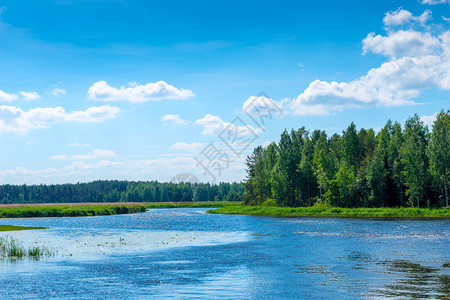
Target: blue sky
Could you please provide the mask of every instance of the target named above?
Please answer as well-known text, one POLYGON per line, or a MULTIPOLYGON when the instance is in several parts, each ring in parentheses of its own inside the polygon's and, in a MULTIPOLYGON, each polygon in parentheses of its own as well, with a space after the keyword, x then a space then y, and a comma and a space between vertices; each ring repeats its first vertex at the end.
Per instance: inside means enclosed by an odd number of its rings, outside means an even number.
POLYGON ((359 128, 381 128, 389 118, 404 123, 407 117, 417 112, 427 124, 432 122, 434 113, 450 107, 450 6, 448 0, 392 1, 294 1, 261 2, 257 1, 132 1, 72 0, 34 1, 0 0, 0 156, 0 184, 84 182, 97 179, 156 180, 167 181, 180 172, 192 173, 203 181, 241 181, 245 175, 243 161, 254 146, 278 140, 284 128, 324 129, 330 134, 342 131, 353 120, 359 128), (243 111, 243 105, 268 105, 276 110, 262 127, 243 111), (221 136, 230 129, 239 131, 238 135, 248 141, 238 150, 221 136), (211 150, 217 151, 221 167, 205 155, 211 150), (210 167, 205 169, 197 163, 196 158, 210 167), (279 108, 283 116, 276 116, 279 108))

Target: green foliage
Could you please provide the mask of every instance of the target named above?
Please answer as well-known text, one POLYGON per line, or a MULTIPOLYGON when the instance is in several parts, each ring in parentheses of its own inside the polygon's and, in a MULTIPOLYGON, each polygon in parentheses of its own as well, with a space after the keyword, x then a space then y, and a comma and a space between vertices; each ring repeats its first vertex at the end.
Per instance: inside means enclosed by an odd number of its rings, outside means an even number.
POLYGON ((406 121, 404 128, 397 122, 388 121, 383 129, 376 134, 373 129, 360 129, 358 132, 353 122, 341 135, 335 134, 328 138, 324 131, 316 130, 310 133, 303 127, 290 133, 286 130, 282 133, 278 144, 273 143, 266 147, 257 147, 247 161, 247 177, 244 183, 245 188, 244 203, 248 205, 267 205, 267 200, 276 205, 290 207, 309 206, 319 203, 342 207, 396 207, 400 206, 435 207, 448 206, 449 190, 448 182, 450 175, 450 113, 442 111, 437 117, 430 136, 427 128, 416 114, 406 121))
POLYGON ((178 202, 201 201, 229 201, 231 198, 234 201, 242 201, 242 197, 244 193, 244 186, 239 183, 221 183, 217 184, 201 183, 162 183, 155 181, 146 182, 122 181, 111 181, 103 180, 86 183, 51 185, 0 185, 0 203, 7 204, 56 203, 74 203, 129 202, 178 202))
POLYGON ((446 113, 442 111, 438 114, 433 126, 427 153, 429 160, 430 169, 429 170, 432 177, 433 185, 436 192, 442 194, 440 205, 444 205, 448 206, 449 190, 448 185, 448 181, 450 177, 450 112, 449 109, 446 113))

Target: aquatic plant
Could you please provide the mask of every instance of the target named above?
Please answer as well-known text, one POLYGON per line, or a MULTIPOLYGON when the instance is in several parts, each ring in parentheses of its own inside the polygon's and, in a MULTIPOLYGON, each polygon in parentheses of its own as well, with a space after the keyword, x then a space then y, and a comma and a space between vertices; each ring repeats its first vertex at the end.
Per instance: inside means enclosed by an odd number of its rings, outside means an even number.
POLYGON ((5 237, 0 237, 0 259, 11 259, 9 260, 21 259, 27 257, 35 259, 38 259, 42 257, 46 257, 55 256, 55 252, 51 250, 44 246, 40 245, 34 246, 26 249, 23 244, 16 239, 11 237, 7 236, 5 237))

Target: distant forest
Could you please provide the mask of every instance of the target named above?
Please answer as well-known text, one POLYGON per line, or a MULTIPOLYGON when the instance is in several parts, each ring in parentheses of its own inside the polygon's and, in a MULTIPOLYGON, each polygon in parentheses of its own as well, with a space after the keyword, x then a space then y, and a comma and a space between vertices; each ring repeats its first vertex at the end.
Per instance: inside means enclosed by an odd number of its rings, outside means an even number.
POLYGON ((98 202, 175 202, 206 201, 241 201, 244 193, 244 186, 239 183, 221 183, 217 184, 201 183, 162 183, 155 181, 148 182, 116 181, 100 180, 88 183, 45 185, 0 185, 0 203, 4 204, 21 203, 75 203, 98 202))
POLYGON ((397 122, 390 121, 377 133, 372 129, 361 129, 357 131, 355 124, 351 123, 341 135, 334 134, 328 137, 325 131, 317 130, 310 132, 303 127, 297 130, 282 132, 279 143, 272 143, 265 147, 257 147, 247 159, 247 177, 244 183, 246 192, 243 198, 247 205, 308 206, 318 203, 342 207, 394 207, 398 206, 421 207, 439 207, 448 206, 450 169, 450 113, 443 110, 438 115, 430 131, 420 119, 417 114, 407 120, 403 127, 397 122))

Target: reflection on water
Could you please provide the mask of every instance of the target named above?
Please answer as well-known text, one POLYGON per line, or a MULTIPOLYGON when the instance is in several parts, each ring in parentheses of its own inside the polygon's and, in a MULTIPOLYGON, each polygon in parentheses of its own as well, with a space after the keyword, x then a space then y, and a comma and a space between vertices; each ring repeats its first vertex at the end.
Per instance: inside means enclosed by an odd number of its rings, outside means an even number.
POLYGON ((425 266, 410 261, 400 260, 381 262, 379 263, 386 267, 387 271, 394 275, 398 276, 398 278, 395 282, 387 284, 384 288, 379 290, 379 293, 386 296, 401 296, 411 298, 418 298, 445 297, 450 294, 450 275, 441 273, 442 270, 450 270, 443 265, 442 267, 433 267, 425 266))
POLYGON ((37 242, 58 251, 58 256, 37 261, 0 261, 0 299, 19 298, 156 298, 303 299, 432 298, 445 299, 449 293, 450 271, 450 220, 429 221, 290 218, 208 215, 204 209, 170 209, 130 215, 77 218, 26 219, 2 220, 2 224, 51 227, 47 230, 0 233, 0 236, 10 235, 27 245, 33 245, 37 242))

